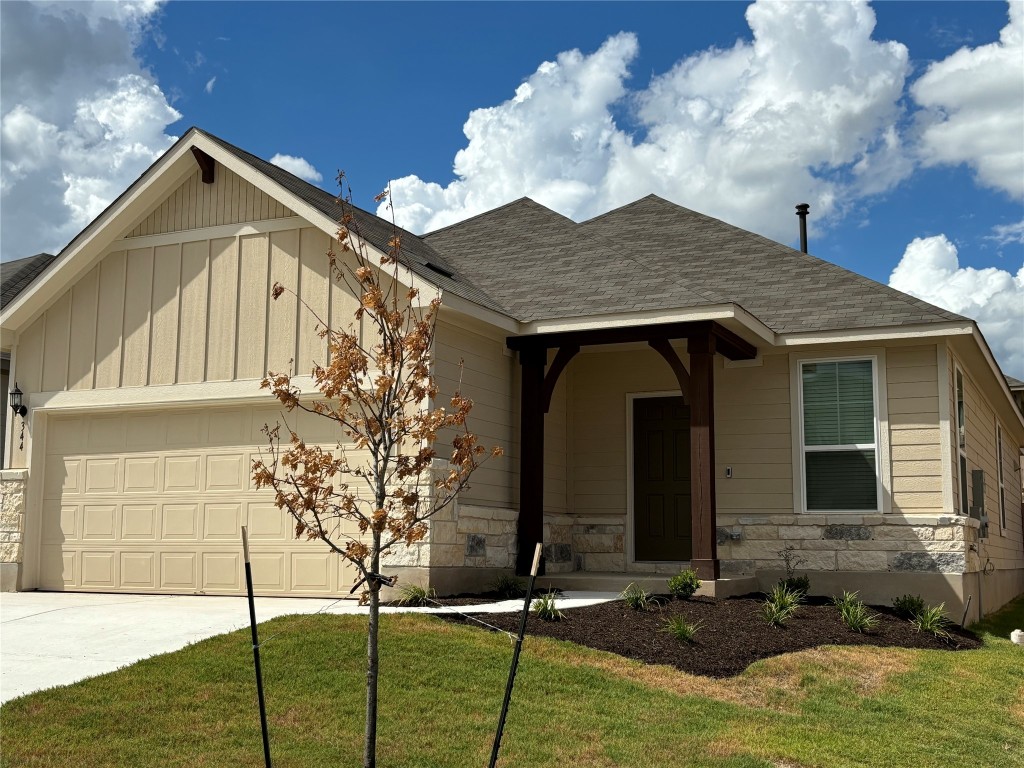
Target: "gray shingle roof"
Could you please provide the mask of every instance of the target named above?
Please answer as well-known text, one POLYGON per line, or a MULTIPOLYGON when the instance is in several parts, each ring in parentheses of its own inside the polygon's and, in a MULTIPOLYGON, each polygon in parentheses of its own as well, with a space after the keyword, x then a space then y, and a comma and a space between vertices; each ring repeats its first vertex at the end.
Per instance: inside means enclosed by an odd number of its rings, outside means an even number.
POLYGON ((522 321, 646 310, 689 308, 712 304, 737 303, 778 333, 833 330, 956 321, 964 318, 829 263, 652 195, 578 225, 526 198, 423 237, 467 278, 486 291, 522 321))
POLYGON ((1019 380, 1011 376, 1003 374, 1008 386, 1012 390, 1024 390, 1024 381, 1019 380))
POLYGON ((43 253, 32 256, 0 264, 0 309, 4 308, 12 301, 55 259, 54 255, 43 253))
MULTIPOLYGON (((413 272, 445 291, 504 314, 509 313, 493 299, 464 276, 430 245, 414 234, 399 228, 402 260, 413 272), (439 273, 434 267, 444 271, 439 273)), ((197 128, 197 132, 202 134, 236 157, 271 179, 334 221, 342 219, 343 211, 336 195, 326 192, 281 168, 231 144, 223 139, 197 128)), ((393 225, 384 219, 350 204, 346 204, 346 211, 352 214, 354 225, 352 229, 373 246, 384 252, 388 251, 388 243, 394 233, 393 225)))

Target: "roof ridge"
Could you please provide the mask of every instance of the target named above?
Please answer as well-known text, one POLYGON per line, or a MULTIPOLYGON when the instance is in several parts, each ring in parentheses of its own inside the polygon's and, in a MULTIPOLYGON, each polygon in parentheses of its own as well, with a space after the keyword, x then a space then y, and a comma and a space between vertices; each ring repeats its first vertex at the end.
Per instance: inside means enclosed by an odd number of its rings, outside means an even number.
POLYGON ((572 220, 534 200, 528 196, 525 195, 494 208, 487 210, 445 226, 420 235, 421 238, 428 238, 439 233, 447 231, 485 217, 487 217, 514 206, 528 203, 569 222, 575 224, 572 220))

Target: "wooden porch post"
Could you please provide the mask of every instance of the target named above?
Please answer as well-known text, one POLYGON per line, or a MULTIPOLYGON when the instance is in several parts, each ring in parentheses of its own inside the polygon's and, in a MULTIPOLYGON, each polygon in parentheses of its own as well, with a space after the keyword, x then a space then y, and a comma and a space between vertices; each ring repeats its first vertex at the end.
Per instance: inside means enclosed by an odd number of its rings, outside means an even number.
MULTIPOLYGON (((544 464, 545 370, 547 351, 544 347, 528 347, 519 350, 521 377, 520 481, 516 574, 525 576, 530 573, 536 543, 543 543, 544 464)), ((544 566, 542 558, 540 574, 544 573, 544 566)))
POLYGON ((719 561, 717 557, 715 477, 714 412, 714 371, 715 335, 704 333, 688 338, 690 398, 691 482, 692 551, 691 566, 702 580, 713 580, 719 578, 719 561))

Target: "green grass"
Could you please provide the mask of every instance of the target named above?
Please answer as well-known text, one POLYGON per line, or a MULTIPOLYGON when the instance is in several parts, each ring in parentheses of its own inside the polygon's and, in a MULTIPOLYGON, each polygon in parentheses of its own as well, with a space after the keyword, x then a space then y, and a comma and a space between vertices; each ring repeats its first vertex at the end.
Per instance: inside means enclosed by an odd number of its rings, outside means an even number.
MULTIPOLYGON (((988 636, 982 650, 958 653, 846 647, 820 649, 759 662, 738 678, 722 681, 700 678, 555 641, 527 638, 501 752, 503 766, 677 766, 743 768, 900 765, 927 766, 972 765, 1024 766, 1024 664, 1001 628, 1024 625, 1024 598, 1007 611, 979 626, 982 631, 1000 630, 1000 637, 988 636)), ((0 708, 0 751, 3 766, 260 766, 262 758, 248 629, 214 638, 98 678, 18 699, 0 708)), ((507 637, 420 616, 385 615, 382 619, 382 670, 379 754, 382 768, 486 765, 512 650, 507 637)), ((275 766, 358 765, 361 755, 365 630, 363 616, 282 617, 261 626, 263 638, 281 632, 262 651, 275 766)))

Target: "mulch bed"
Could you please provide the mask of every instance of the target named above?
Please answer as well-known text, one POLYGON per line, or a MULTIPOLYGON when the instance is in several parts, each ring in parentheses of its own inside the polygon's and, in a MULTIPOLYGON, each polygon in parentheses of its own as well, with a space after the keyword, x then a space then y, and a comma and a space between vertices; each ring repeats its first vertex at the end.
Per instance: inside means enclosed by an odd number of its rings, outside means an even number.
MULTIPOLYGON (((864 645, 943 650, 962 650, 980 647, 982 643, 975 635, 956 626, 948 627, 952 639, 946 641, 916 630, 910 622, 897 616, 887 607, 871 607, 879 619, 878 627, 866 634, 854 633, 843 624, 835 607, 823 599, 810 598, 782 628, 768 625, 761 612, 763 596, 751 596, 725 599, 699 597, 684 601, 666 599, 659 607, 647 612, 633 610, 620 601, 564 610, 565 618, 558 622, 544 622, 531 613, 527 625, 527 633, 571 642, 653 664, 668 665, 693 674, 721 678, 737 675, 756 660, 824 645, 864 645), (683 644, 664 630, 666 619, 681 614, 689 621, 703 621, 692 645, 683 644)), ((486 618, 489 624, 517 633, 520 614, 491 614, 486 618)), ((459 616, 439 615, 440 619, 456 623, 469 623, 459 616)))

